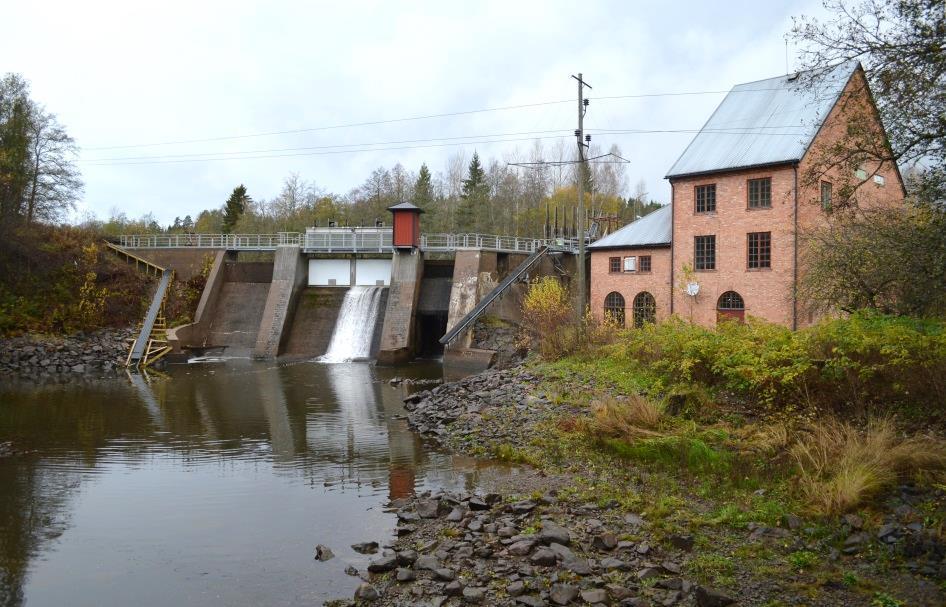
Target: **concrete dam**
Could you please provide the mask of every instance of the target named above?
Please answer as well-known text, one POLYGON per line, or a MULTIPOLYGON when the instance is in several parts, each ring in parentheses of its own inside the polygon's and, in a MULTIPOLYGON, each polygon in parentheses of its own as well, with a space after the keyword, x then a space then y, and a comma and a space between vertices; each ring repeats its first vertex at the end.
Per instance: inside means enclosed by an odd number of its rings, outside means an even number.
POLYGON ((450 235, 454 241, 411 235, 408 246, 397 246, 396 230, 381 228, 314 228, 297 237, 245 235, 196 235, 189 240, 165 236, 123 236, 119 246, 155 264, 175 271, 177 278, 186 280, 211 263, 193 323, 167 330, 167 341, 179 359, 211 352, 230 357, 317 359, 327 362, 374 359, 380 364, 399 364, 417 357, 444 357, 445 362, 482 369, 493 363, 495 352, 474 346, 472 327, 483 315, 515 326, 519 322, 521 302, 530 279, 549 274, 570 282, 576 268, 575 256, 544 241, 475 235, 450 235))

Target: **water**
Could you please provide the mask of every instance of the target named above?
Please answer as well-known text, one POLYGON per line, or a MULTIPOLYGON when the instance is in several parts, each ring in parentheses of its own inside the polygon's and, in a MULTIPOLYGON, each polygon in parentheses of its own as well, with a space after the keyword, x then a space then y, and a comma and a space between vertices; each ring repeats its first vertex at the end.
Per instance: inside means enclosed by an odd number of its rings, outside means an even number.
POLYGON ((384 287, 372 287, 354 286, 346 292, 327 351, 319 360, 328 363, 348 362, 353 360, 366 359, 371 356, 371 346, 384 287))
POLYGON ((12 606, 317 605, 330 598, 351 597, 358 580, 343 573, 349 563, 363 570, 369 558, 349 549, 354 542, 391 540, 396 520, 383 506, 391 499, 427 488, 475 489, 483 476, 516 472, 430 450, 407 427, 401 402, 405 388, 393 388, 384 381, 391 376, 440 377, 440 366, 427 363, 387 370, 362 363, 323 365, 315 363, 281 364, 229 360, 226 364, 172 366, 165 376, 75 380, 64 384, 31 385, 4 380, 0 385, 0 439, 28 453, 0 458, 0 606, 12 606), (325 563, 312 559, 318 543, 331 546, 337 557, 325 563))

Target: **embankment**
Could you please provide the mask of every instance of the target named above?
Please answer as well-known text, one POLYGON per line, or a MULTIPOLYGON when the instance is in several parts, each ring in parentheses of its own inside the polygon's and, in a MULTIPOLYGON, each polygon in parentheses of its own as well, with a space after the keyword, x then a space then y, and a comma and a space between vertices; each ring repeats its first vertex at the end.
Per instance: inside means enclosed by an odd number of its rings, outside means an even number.
POLYGON ((107 329, 88 333, 82 333, 67 337, 30 335, 0 340, 0 373, 42 380, 58 375, 64 375, 112 372, 123 367, 128 353, 129 343, 138 335, 134 329, 107 329))

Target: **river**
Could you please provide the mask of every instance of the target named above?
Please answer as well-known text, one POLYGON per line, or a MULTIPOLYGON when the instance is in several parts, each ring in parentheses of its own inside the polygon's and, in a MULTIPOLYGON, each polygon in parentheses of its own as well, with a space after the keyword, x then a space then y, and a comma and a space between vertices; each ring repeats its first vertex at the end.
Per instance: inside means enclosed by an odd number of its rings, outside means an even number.
POLYGON ((396 519, 384 506, 391 499, 434 488, 475 490, 483 474, 506 473, 497 467, 433 450, 407 427, 401 402, 409 387, 388 385, 390 377, 440 378, 440 364, 426 362, 389 370, 364 363, 333 364, 230 361, 224 364, 171 365, 166 373, 38 384, 4 379, 0 385, 0 442, 12 442, 18 454, 0 458, 0 606, 319 605, 328 598, 350 598, 359 580, 343 572, 349 563, 363 571, 369 558, 350 549, 354 542, 391 540, 396 519), (316 544, 328 545, 337 556, 325 563, 313 559, 316 544))

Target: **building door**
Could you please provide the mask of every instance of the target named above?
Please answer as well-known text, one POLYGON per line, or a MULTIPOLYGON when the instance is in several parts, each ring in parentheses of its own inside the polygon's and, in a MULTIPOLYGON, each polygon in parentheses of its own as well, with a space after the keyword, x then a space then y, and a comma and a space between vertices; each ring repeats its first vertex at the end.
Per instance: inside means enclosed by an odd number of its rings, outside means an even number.
POLYGON ((721 322, 725 320, 735 320, 739 322, 743 322, 745 317, 745 308, 743 298, 736 291, 727 291, 720 296, 717 305, 717 323, 721 322))

